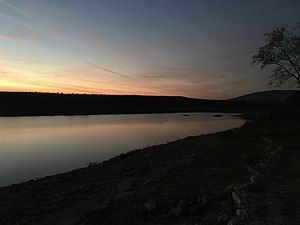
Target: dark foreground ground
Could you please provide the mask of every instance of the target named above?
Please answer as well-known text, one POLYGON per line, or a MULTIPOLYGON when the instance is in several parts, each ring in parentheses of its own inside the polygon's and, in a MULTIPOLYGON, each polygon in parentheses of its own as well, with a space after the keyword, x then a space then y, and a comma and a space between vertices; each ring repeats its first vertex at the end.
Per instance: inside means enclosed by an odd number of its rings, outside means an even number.
POLYGON ((0 188, 0 225, 29 225, 33 224, 50 225, 100 225, 170 224, 174 225, 179 224, 227 224, 278 225, 299 224, 300 204, 300 118, 299 113, 255 117, 254 121, 247 124, 241 128, 215 134, 192 137, 167 144, 134 151, 120 156, 99 164, 91 163, 88 167, 63 174, 48 177, 8 187, 0 188))

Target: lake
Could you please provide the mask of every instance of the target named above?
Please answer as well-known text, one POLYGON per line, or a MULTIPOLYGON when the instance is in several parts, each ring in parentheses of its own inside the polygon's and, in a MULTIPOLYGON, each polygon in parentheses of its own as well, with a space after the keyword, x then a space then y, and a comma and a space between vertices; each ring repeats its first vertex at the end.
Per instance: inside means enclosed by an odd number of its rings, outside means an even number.
POLYGON ((102 161, 133 149, 141 148, 152 145, 164 143, 189 136, 218 132, 238 127, 244 124, 245 120, 241 118, 225 114, 221 117, 214 117, 212 113, 194 113, 186 115, 179 113, 174 113, 170 114, 150 114, 128 115, 102 115, 80 116, 54 116, 32 117, 0 117, 0 186, 21 182, 30 179, 68 171, 77 168, 86 166, 88 162, 95 161, 102 161))

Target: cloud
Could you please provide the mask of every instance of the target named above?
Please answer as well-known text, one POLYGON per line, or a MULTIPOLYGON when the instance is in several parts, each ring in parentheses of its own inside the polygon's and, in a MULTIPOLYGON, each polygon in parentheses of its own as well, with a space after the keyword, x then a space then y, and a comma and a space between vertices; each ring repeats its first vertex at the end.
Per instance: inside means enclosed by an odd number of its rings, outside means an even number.
POLYGON ((23 39, 8 35, 2 34, 0 34, 0 39, 2 40, 14 42, 20 44, 27 46, 29 46, 38 48, 42 47, 40 45, 34 42, 27 40, 23 39))
POLYGON ((6 0, 0 0, 0 4, 1 3, 14 10, 20 14, 24 16, 28 16, 26 17, 30 16, 21 8, 11 3, 6 0))
MULTIPOLYGON (((48 89, 54 91, 92 93, 137 94, 151 94, 174 95, 184 95, 193 97, 197 96, 217 98, 221 95, 223 96, 230 97, 224 94, 223 86, 229 86, 229 84, 225 85, 223 79, 220 80, 216 74, 198 74, 197 68, 186 69, 185 67, 178 67, 178 72, 174 70, 170 72, 166 71, 162 72, 145 73, 132 77, 122 74, 85 60, 80 59, 62 52, 43 46, 36 42, 19 38, 13 36, 3 35, 0 34, 0 39, 13 42, 27 46, 34 47, 59 56, 77 60, 91 67, 93 67, 125 79, 119 79, 117 83, 111 82, 108 85, 117 89, 109 88, 105 88, 107 84, 100 84, 95 82, 85 83, 87 85, 76 85, 73 78, 64 82, 60 79, 60 82, 56 83, 47 81, 47 78, 42 78, 43 82, 34 82, 29 79, 24 86, 30 88, 30 85, 34 85, 38 88, 46 90, 48 89), (99 88, 93 87, 91 86, 100 85, 99 88)), ((77 81, 82 77, 82 72, 72 73, 77 81)), ((67 74, 61 73, 64 78, 67 74)), ((235 84, 231 84, 230 86, 235 86, 235 84)), ((40 72, 36 72, 36 74, 40 74, 40 72)))
POLYGON ((99 65, 97 65, 93 63, 86 61, 84 61, 85 63, 91 66, 102 70, 116 75, 126 78, 130 78, 129 76, 116 72, 106 68, 99 65))
POLYGON ((119 73, 105 67, 98 65, 95 64, 85 60, 82 60, 78 58, 65 53, 60 51, 55 50, 51 48, 43 46, 36 42, 8 35, 6 35, 0 34, 0 39, 13 42, 27 46, 29 46, 35 48, 40 49, 47 52, 48 53, 56 55, 61 57, 66 58, 72 59, 77 61, 81 61, 81 62, 90 66, 115 75, 125 78, 130 78, 129 76, 119 73))
MULTIPOLYGON (((79 42, 72 38, 71 38, 59 33, 55 33, 54 31, 49 31, 48 29, 42 30, 44 29, 39 29, 29 25, 23 22, 23 20, 18 19, 5 14, 1 14, 0 12, 0 17, 2 17, 2 18, 10 21, 25 29, 26 29, 31 33, 35 32, 36 34, 43 35, 43 37, 51 38, 64 43, 67 44, 76 46, 82 49, 83 49, 91 54, 93 52, 89 50, 83 45, 79 42)), ((1 2, 1 0, 0 0, 0 4, 1 2)))

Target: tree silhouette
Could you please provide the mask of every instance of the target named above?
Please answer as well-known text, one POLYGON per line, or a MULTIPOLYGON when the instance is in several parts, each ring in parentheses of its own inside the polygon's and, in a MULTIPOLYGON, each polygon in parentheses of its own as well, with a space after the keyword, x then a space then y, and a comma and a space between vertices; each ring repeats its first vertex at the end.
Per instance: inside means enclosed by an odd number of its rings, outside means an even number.
POLYGON ((272 69, 273 73, 270 77, 269 85, 281 86, 289 80, 291 79, 296 81, 296 82, 300 87, 300 68, 299 64, 300 58, 300 35, 299 37, 300 23, 297 28, 294 28, 291 33, 284 27, 280 26, 276 27, 269 33, 264 34, 266 38, 266 44, 260 48, 257 54, 253 56, 252 65, 256 64, 260 65, 260 68, 263 69, 269 65, 272 69))

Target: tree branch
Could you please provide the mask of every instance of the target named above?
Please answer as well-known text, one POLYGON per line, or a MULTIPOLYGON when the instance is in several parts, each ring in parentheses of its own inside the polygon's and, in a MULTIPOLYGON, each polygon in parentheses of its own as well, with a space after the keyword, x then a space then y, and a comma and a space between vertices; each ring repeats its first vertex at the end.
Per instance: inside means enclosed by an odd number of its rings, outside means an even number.
POLYGON ((287 58, 288 62, 290 62, 290 64, 294 67, 295 71, 298 75, 299 78, 300 74, 300 70, 299 72, 297 65, 295 65, 295 63, 293 61, 282 46, 281 45, 281 49, 284 54, 287 58))
POLYGON ((294 77, 298 82, 300 86, 300 79, 299 75, 297 76, 289 71, 284 65, 279 62, 277 62, 273 64, 281 67, 281 68, 285 70, 287 74, 288 74, 292 77, 294 77))

